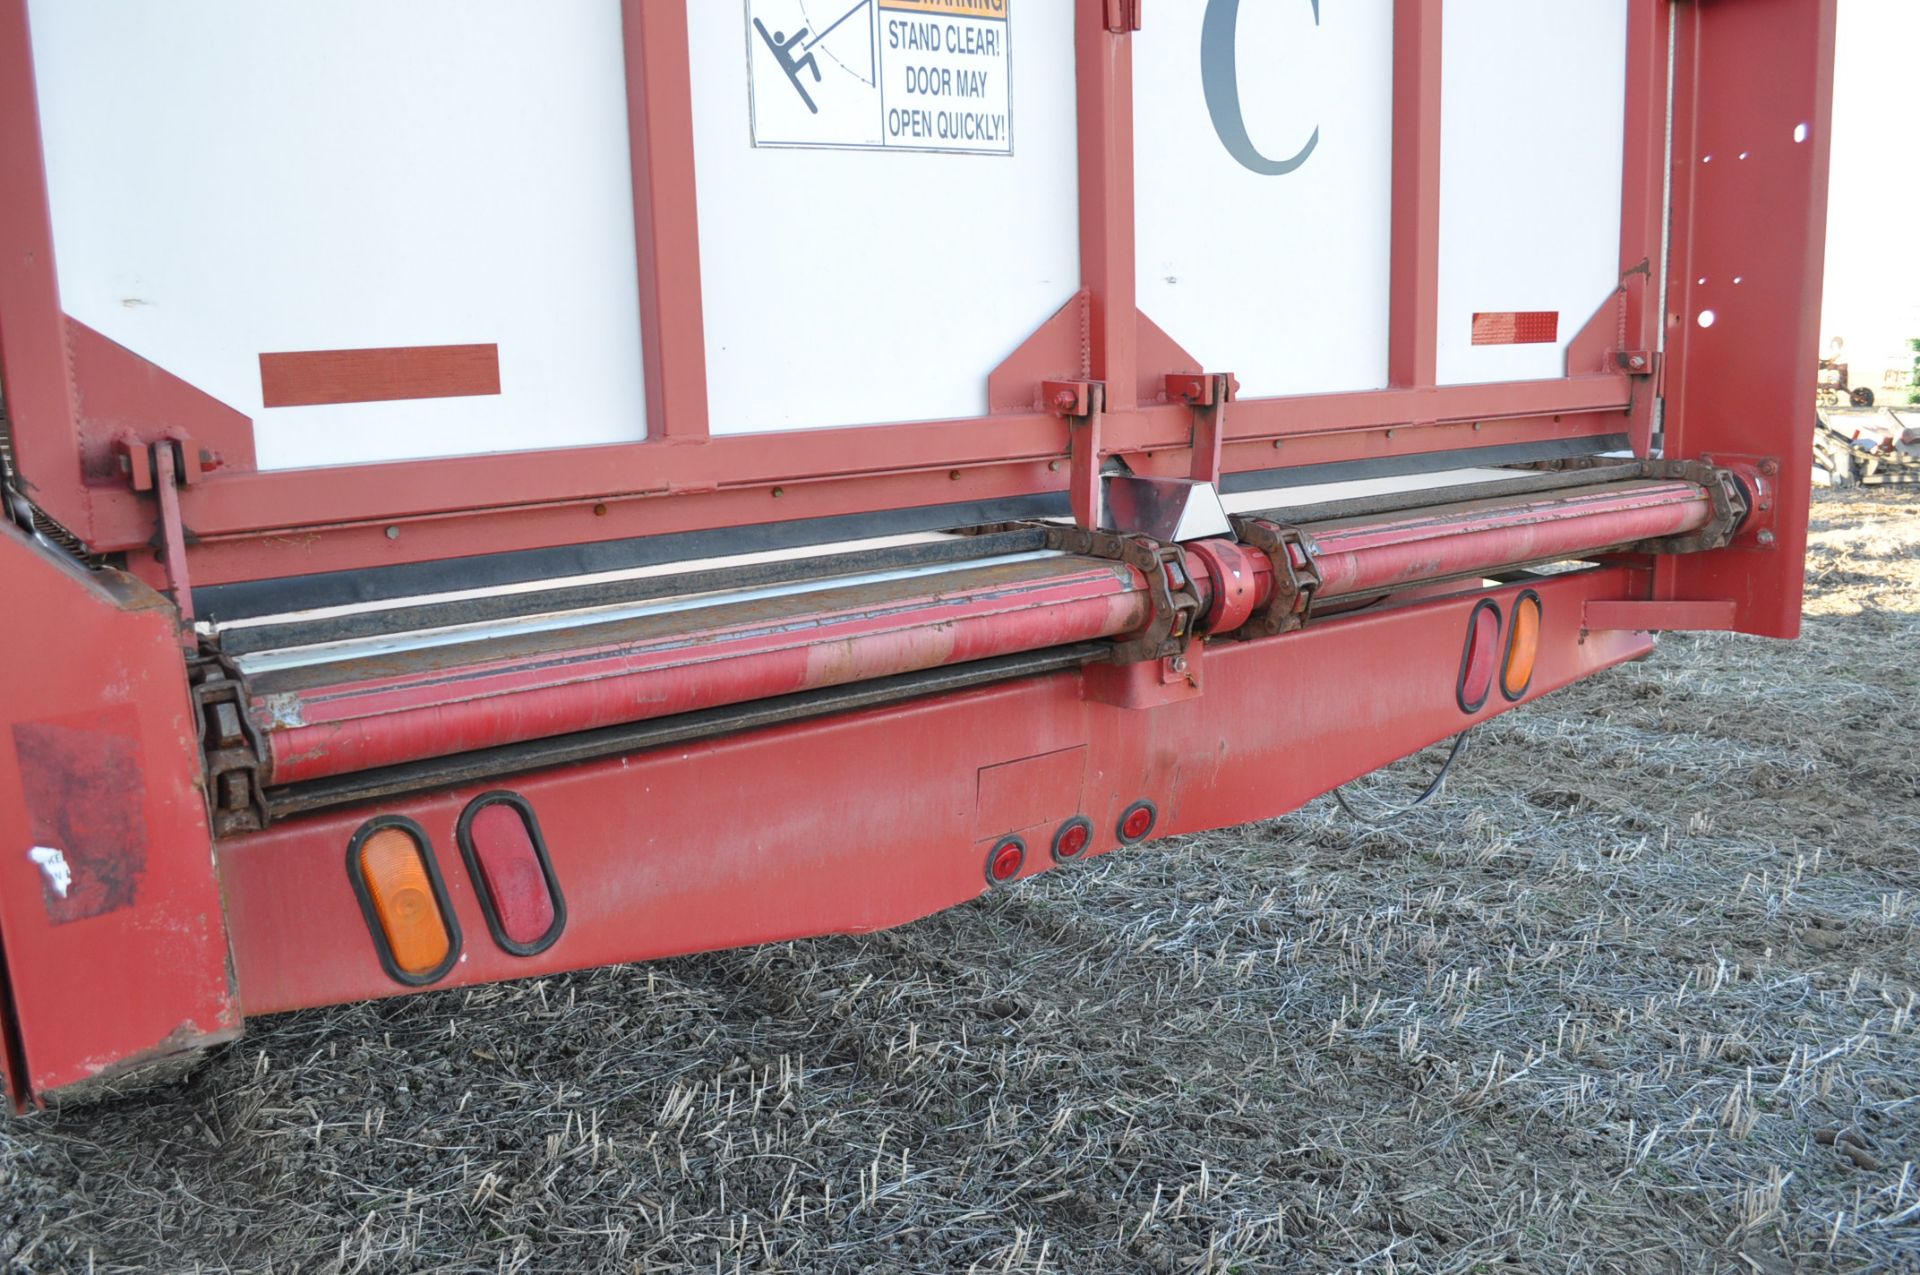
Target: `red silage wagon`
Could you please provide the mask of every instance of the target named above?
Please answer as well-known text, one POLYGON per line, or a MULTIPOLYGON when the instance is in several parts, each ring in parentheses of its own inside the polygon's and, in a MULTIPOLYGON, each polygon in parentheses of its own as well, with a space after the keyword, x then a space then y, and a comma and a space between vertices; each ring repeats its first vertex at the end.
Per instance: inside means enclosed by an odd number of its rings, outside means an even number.
POLYGON ((0 327, 8 517, 0 520, 6 658, 0 661, 0 1066, 14 1104, 41 1103, 234 1038, 248 1015, 898 923, 1146 839, 1271 817, 1491 716, 1651 650, 1659 629, 1798 632, 1827 161, 1834 0, 1274 0, 665 0, 0 2, 0 327))

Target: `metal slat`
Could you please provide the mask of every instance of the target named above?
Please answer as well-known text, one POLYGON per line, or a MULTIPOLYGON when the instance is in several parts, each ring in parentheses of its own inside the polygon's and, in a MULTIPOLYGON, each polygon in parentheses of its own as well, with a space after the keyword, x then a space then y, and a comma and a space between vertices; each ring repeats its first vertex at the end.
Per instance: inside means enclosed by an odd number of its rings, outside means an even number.
POLYGON ((957 536, 944 540, 855 553, 830 554, 706 570, 502 594, 320 618, 236 627, 221 632, 221 650, 230 656, 243 656, 282 648, 348 641, 408 631, 483 623, 557 611, 606 607, 653 599, 726 590, 742 590, 837 576, 967 561, 1043 548, 1044 531, 1024 529, 981 536, 957 536))
POLYGON ((1639 478, 1644 473, 1638 462, 1624 462, 1619 465, 1567 471, 1542 471, 1481 483, 1462 484, 1443 488, 1386 493, 1293 506, 1280 506, 1246 515, 1296 525, 1413 511, 1464 502, 1576 488, 1639 478))

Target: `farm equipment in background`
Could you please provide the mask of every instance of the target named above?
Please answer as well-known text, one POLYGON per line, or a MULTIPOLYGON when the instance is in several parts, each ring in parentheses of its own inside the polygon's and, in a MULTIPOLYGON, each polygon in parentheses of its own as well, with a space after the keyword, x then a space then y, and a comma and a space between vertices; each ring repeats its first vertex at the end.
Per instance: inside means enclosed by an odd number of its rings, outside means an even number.
POLYGON ((10 609, 0 676, 0 1083, 18 1107, 97 1092, 237 1037, 251 1015, 900 923, 1151 838, 1266 819, 1557 688, 1651 652, 1658 630, 1798 634, 1810 477, 1804 460, 1823 254, 1834 0, 1594 0, 1546 5, 1434 0, 1343 6, 1096 0, 583 0, 570 6, 322 0, 119 6, 0 0, 0 357, 7 412, 0 579, 10 609), (1241 97, 1241 77, 1286 75, 1301 93, 1241 97))
POLYGON ((1825 358, 1818 361, 1817 370, 1816 395, 1818 404, 1823 407, 1836 407, 1873 408, 1877 402, 1874 390, 1866 385, 1856 386, 1850 384, 1850 365, 1835 358, 1825 358))
POLYGON ((1816 420, 1813 462, 1827 485, 1837 488, 1920 484, 1920 422, 1920 414, 1885 409, 1874 412, 1818 414, 1816 420))

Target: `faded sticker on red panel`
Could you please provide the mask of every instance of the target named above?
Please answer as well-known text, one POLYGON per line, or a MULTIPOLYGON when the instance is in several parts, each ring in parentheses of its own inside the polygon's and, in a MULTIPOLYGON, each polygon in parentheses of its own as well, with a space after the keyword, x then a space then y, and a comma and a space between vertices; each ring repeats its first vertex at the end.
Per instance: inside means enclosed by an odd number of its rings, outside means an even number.
POLYGON ((56 925, 96 916, 132 905, 146 860, 147 846, 138 716, 131 707, 121 706, 52 722, 17 723, 12 732, 28 814, 31 842, 23 851, 40 872, 47 915, 56 925))

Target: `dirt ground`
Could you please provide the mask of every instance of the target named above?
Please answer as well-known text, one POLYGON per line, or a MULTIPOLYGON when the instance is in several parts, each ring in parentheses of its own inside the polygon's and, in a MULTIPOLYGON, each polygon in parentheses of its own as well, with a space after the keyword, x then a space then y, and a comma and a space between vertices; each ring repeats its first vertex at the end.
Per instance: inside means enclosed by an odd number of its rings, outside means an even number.
MULTIPOLYGON (((1443 800, 1383 830, 1356 825, 1328 800, 1262 825, 1156 843, 879 936, 835 938, 263 1020, 182 1087, 0 1126, 0 1255, 9 1269, 223 1271, 1671 1271, 1920 1270, 1920 498, 1850 494, 1817 505, 1804 642, 1676 636, 1650 661, 1603 675, 1481 729, 1461 757, 1443 800)), ((1413 792, 1438 762, 1436 749, 1357 787, 1376 799, 1413 792)))

